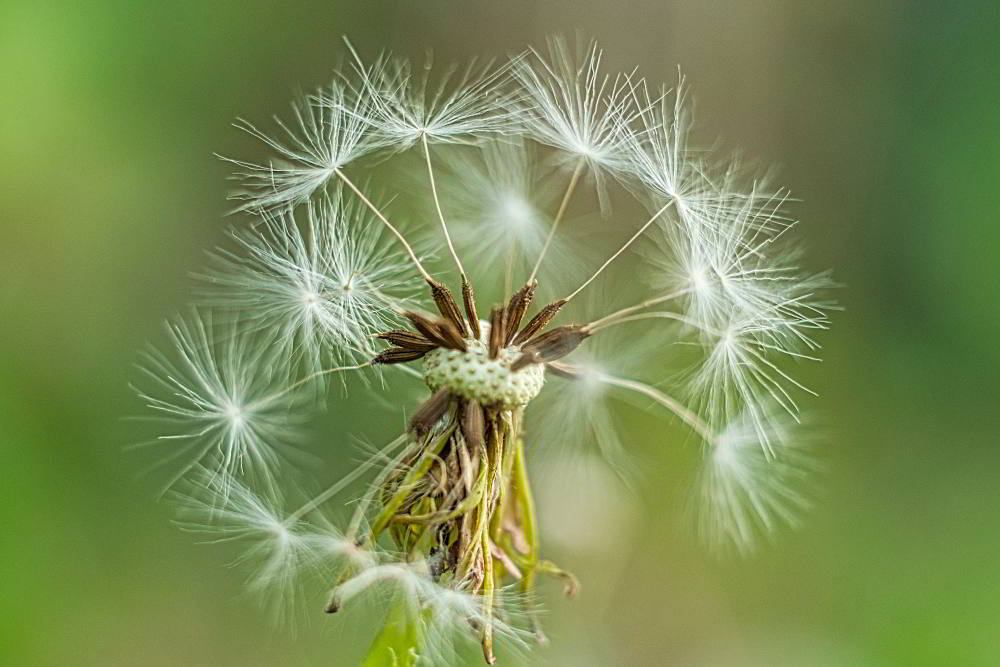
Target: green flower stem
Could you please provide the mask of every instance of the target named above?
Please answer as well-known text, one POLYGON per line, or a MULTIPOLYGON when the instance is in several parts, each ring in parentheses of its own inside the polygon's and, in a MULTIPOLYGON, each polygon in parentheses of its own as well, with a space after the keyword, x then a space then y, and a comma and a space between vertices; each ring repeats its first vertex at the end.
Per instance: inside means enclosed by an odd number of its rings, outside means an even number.
POLYGON ((523 439, 518 439, 515 444, 512 484, 515 496, 521 511, 521 527, 528 549, 525 560, 532 565, 537 565, 539 550, 539 542, 535 506, 528 478, 523 439))
MULTIPOLYGON (((361 667, 417 667, 425 640, 422 621, 428 619, 414 618, 405 601, 400 599, 391 609, 380 632, 376 637, 367 655, 361 663, 361 667)), ((431 613, 422 610, 421 615, 431 613)))

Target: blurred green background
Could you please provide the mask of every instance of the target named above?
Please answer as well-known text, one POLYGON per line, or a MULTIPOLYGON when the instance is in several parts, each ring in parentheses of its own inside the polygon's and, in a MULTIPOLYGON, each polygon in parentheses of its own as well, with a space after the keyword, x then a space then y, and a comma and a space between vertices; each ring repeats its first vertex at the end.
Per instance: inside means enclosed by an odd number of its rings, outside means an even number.
MULTIPOLYGON (((237 115, 261 121, 286 110, 294 91, 326 82, 347 34, 369 54, 384 46, 419 57, 430 46, 441 60, 505 54, 554 32, 583 31, 601 40, 610 66, 669 80, 680 63, 694 86, 701 135, 781 167, 779 180, 804 201, 795 206, 811 269, 834 267, 844 307, 825 343, 825 361, 804 371, 823 398, 808 403, 826 433, 822 500, 803 526, 749 560, 717 563, 681 529, 678 456, 657 439, 657 421, 638 419, 629 432, 645 475, 626 493, 594 471, 594 486, 614 495, 603 523, 579 526, 591 538, 577 545, 559 539, 580 501, 550 490, 543 501, 553 557, 571 563, 586 584, 581 598, 567 603, 548 587, 550 648, 533 653, 528 664, 577 666, 688 665, 1000 665, 1000 405, 1000 317, 996 244, 1000 243, 1000 16, 995 2, 601 1, 597 0, 236 2, 4 1, 0 9, 0 663, 12 665, 348 665, 357 660, 372 631, 358 620, 317 618, 294 635, 274 628, 241 590, 242 573, 224 566, 231 553, 200 545, 170 524, 170 514, 124 445, 149 435, 144 426, 122 419, 140 410, 127 385, 144 342, 163 342, 161 321, 189 301, 190 274, 224 235, 228 168, 211 153, 259 157, 261 149, 228 125, 237 115)), ((386 425, 357 421, 355 430, 385 435, 386 425)))

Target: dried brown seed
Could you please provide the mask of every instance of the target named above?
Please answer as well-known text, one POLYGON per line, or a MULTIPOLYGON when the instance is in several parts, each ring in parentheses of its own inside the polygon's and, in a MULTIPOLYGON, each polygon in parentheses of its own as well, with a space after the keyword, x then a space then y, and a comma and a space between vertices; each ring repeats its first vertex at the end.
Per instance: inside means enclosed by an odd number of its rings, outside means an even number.
POLYGON ((421 358, 426 354, 426 350, 418 350, 395 347, 383 351, 374 357, 371 363, 375 365, 381 364, 386 365, 410 362, 421 358))
POLYGON ((564 298, 547 305, 540 310, 518 334, 513 338, 512 343, 516 345, 528 340, 540 331, 545 328, 548 324, 565 305, 567 302, 564 298))
POLYGON ((462 337, 468 334, 465 322, 459 310, 451 291, 444 285, 435 281, 428 281, 432 293, 432 297, 439 311, 443 317, 454 325, 462 337))
POLYGON ((490 321, 491 327, 489 341, 489 357, 495 359, 497 357, 506 340, 506 331, 507 313, 506 308, 500 306, 496 306, 491 310, 490 321))
POLYGON ((414 327, 421 334, 428 340, 438 346, 443 346, 444 342, 439 335, 437 329, 434 325, 434 321, 431 317, 411 311, 403 313, 414 327))
POLYGON ((377 334, 377 337, 399 347, 415 350, 429 351, 436 346, 418 333, 400 329, 397 329, 377 334))
POLYGON ((527 283, 511 297, 507 310, 508 310, 507 335, 505 341, 505 345, 509 345, 512 341, 520 325, 528 307, 532 301, 538 284, 536 280, 532 280, 531 282, 527 283))
POLYGON ((536 337, 523 346, 523 355, 512 364, 511 369, 516 371, 533 363, 543 363, 556 360, 565 356, 577 348, 590 334, 589 328, 582 325, 567 325, 552 330, 536 337))
POLYGON ((451 349, 466 350, 465 341, 454 325, 447 319, 433 319, 427 316, 410 311, 404 314, 417 330, 429 341, 440 347, 445 347, 451 349))
POLYGON ((473 287, 463 275, 462 290, 463 300, 469 324, 473 338, 477 340, 481 339, 481 331, 478 313, 476 307, 473 287))
POLYGON ((453 349, 466 351, 466 341, 453 323, 448 320, 442 319, 435 322, 438 332, 446 347, 453 349))
POLYGON ((511 365, 511 371, 516 372, 530 365, 534 364, 543 363, 543 362, 540 356, 537 352, 529 351, 525 351, 511 365))

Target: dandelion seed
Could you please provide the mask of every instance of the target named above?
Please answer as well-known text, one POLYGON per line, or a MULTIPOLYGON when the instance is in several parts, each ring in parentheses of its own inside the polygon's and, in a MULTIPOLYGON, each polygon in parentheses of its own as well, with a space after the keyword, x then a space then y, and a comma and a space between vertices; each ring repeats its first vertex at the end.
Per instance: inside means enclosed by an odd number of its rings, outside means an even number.
POLYGON ((168 431, 159 436, 159 442, 178 447, 186 459, 183 473, 201 465, 226 473, 222 479, 229 480, 236 473, 255 474, 267 481, 282 459, 281 448, 294 438, 299 421, 288 412, 295 401, 295 393, 285 391, 282 361, 251 336, 228 331, 218 334, 209 320, 195 312, 190 318, 172 323, 167 327, 180 362, 172 362, 165 354, 152 350, 143 369, 152 387, 139 390, 139 394, 168 431))
POLYGON ((801 436, 793 440, 789 425, 779 412, 771 410, 768 414, 768 449, 774 453, 769 458, 761 446, 757 416, 746 414, 739 416, 705 447, 702 469, 694 487, 690 508, 695 517, 700 535, 712 548, 722 551, 733 549, 746 554, 755 549, 761 536, 771 537, 782 525, 796 526, 801 514, 809 508, 811 503, 802 491, 802 480, 816 471, 816 465, 803 444, 801 436))
POLYGON ((644 81, 631 89, 641 129, 637 132, 624 129, 621 134, 628 157, 623 169, 638 180, 638 185, 632 189, 641 197, 652 197, 672 202, 677 216, 691 234, 696 235, 703 229, 708 227, 714 214, 726 206, 719 188, 713 185, 709 166, 688 145, 690 119, 686 99, 687 93, 684 78, 680 75, 674 92, 664 89, 654 98, 644 81))
MULTIPOLYGON (((651 284, 656 290, 683 295, 688 316, 709 326, 723 327, 734 313, 750 314, 768 312, 781 302, 793 302, 794 297, 821 291, 831 286, 825 276, 803 277, 794 263, 798 257, 797 251, 781 247, 780 238, 792 223, 786 220, 779 210, 785 196, 762 195, 752 190, 748 195, 730 196, 729 207, 716 210, 706 224, 692 232, 688 226, 664 225, 643 254, 652 269, 651 284)), ((804 302, 795 319, 810 319, 819 326, 827 320, 818 301, 812 309, 804 302), (813 318, 803 317, 808 310, 813 318)))
MULTIPOLYGON (((542 393, 538 398, 536 411, 529 413, 529 426, 540 442, 560 446, 558 456, 562 459, 578 456, 589 448, 596 448, 607 464, 611 464, 619 474, 628 477, 634 464, 619 433, 620 425, 616 406, 619 393, 609 379, 638 373, 648 364, 657 350, 650 342, 636 344, 633 338, 618 330, 608 335, 599 336, 561 361, 550 364, 546 373, 554 377, 549 382, 558 385, 558 390, 542 393)), ((590 299, 586 307, 579 309, 586 312, 599 312, 598 303, 607 302, 608 294, 602 294, 590 299)))
POLYGON ((541 252, 547 236, 547 219, 543 209, 551 203, 551 195, 545 187, 538 185, 542 178, 535 168, 533 152, 523 141, 485 141, 472 156, 465 152, 448 156, 449 184, 445 197, 452 218, 457 224, 455 228, 456 241, 466 248, 469 262, 477 268, 478 277, 501 275, 508 271, 523 275, 541 252))
POLYGON ((281 501, 274 491, 269 493, 270 497, 257 493, 227 472, 218 473, 208 468, 198 468, 186 492, 176 492, 174 496, 180 517, 177 522, 183 529, 208 536, 210 542, 237 542, 249 545, 234 564, 248 567, 252 572, 247 584, 249 590, 262 596, 278 619, 282 619, 285 610, 298 591, 297 579, 308 561, 308 544, 296 521, 282 517, 278 508, 281 501))
POLYGON ((608 169, 623 169, 625 165, 624 149, 626 138, 620 130, 631 121, 633 84, 631 77, 620 75, 614 79, 600 71, 602 52, 594 42, 574 52, 564 39, 549 39, 547 53, 533 50, 530 56, 517 61, 512 72, 527 96, 526 123, 528 136, 542 143, 559 149, 571 160, 583 161, 596 174, 608 169))
POLYGON ((269 211, 303 203, 319 190, 342 168, 353 161, 382 147, 366 121, 370 103, 365 96, 355 94, 338 80, 328 87, 293 106, 294 125, 275 119, 284 138, 272 138, 247 121, 240 120, 235 126, 260 140, 276 153, 276 159, 266 164, 223 158, 242 170, 233 176, 242 182, 242 188, 231 194, 231 198, 243 202, 238 209, 245 211, 269 211))
POLYGON ((368 101, 363 119, 395 150, 403 150, 425 138, 432 143, 466 143, 491 133, 505 133, 510 129, 515 113, 514 99, 508 89, 502 87, 508 74, 508 67, 495 67, 491 61, 480 65, 474 61, 465 68, 447 67, 438 76, 436 81, 432 80, 433 66, 430 57, 417 74, 408 61, 384 55, 367 67, 352 47, 356 72, 359 76, 358 93, 368 101))
POLYGON ((770 420, 764 406, 771 402, 777 405, 793 418, 797 418, 800 407, 793 392, 814 393, 778 365, 776 357, 816 360, 813 356, 794 351, 798 343, 815 344, 800 329, 814 326, 809 318, 792 319, 788 313, 794 313, 797 307, 794 299, 776 304, 770 311, 758 313, 737 313, 725 327, 709 332, 708 351, 700 367, 692 374, 691 383, 692 393, 700 399, 712 423, 727 423, 743 415, 756 426, 759 442, 770 455, 771 437, 770 420))

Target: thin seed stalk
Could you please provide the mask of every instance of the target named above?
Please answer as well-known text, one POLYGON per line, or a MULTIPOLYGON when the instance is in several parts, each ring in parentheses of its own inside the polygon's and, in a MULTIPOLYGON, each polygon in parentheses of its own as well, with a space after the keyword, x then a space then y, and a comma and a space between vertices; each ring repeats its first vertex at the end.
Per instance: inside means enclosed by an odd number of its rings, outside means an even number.
POLYGON ((495 582, 494 577, 493 559, 490 547, 489 531, 483 531, 482 544, 484 568, 483 593, 483 613, 485 621, 482 633, 482 644, 485 661, 489 664, 494 664, 496 660, 493 650, 493 627, 492 618, 493 614, 495 582))
POLYGON ((489 664, 494 664, 496 660, 493 650, 493 623, 492 623, 495 587, 494 570, 494 560, 490 546, 490 527, 493 517, 499 513, 495 511, 506 482, 502 476, 505 443, 509 432, 506 420, 501 421, 493 420, 495 450, 490 457, 490 470, 488 474, 492 484, 486 497, 481 504, 482 510, 479 529, 480 533, 483 574, 482 594, 483 600, 483 615, 485 620, 482 630, 482 646, 485 661, 489 664))

